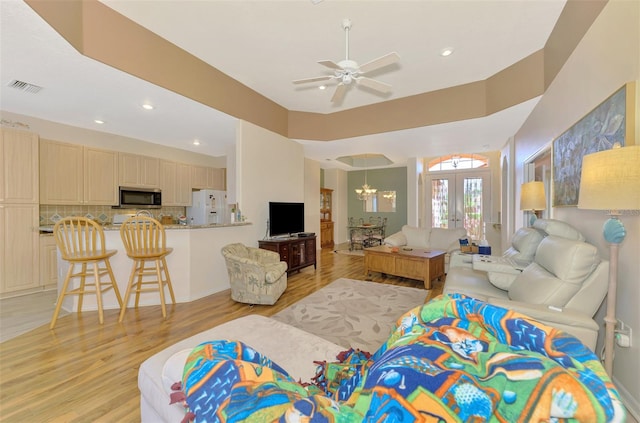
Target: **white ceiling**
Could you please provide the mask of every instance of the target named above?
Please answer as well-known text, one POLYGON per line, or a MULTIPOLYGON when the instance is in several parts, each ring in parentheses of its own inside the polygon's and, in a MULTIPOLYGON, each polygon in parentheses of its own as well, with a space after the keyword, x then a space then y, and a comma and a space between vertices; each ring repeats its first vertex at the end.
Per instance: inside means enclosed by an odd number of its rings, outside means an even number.
MULTIPOLYGON (((103 0, 105 4, 170 41, 289 110, 329 113, 485 79, 543 47, 564 5, 565 0, 336 1, 326 0, 314 5, 310 0, 267 1, 168 0, 163 1, 103 0), (345 17, 353 22, 349 42, 350 58, 361 64, 393 51, 400 55, 400 62, 367 75, 394 86, 391 95, 382 96, 361 87, 351 86, 342 104, 335 106, 329 102, 335 85, 323 91, 316 87, 320 84, 294 85, 291 80, 328 74, 327 69, 316 62, 325 59, 337 62, 345 58, 345 35, 341 25, 345 17), (445 58, 438 54, 446 47, 454 48, 454 54, 445 58)), ((139 139, 216 156, 223 155, 234 141, 235 119, 217 111, 81 55, 22 1, 0 0, 1 25, 0 106, 2 110, 139 139), (37 94, 22 92, 6 86, 15 79, 45 87, 37 94), (157 107, 152 111, 145 111, 140 106, 145 101, 157 107), (94 119, 104 119, 105 125, 94 124, 94 119), (190 145, 195 138, 202 143, 197 147, 190 145)), ((406 163, 407 158, 458 152, 476 152, 500 149, 522 124, 539 99, 534 99, 488 117, 370 136, 327 142, 296 140, 303 144, 306 156, 321 162, 322 167, 349 168, 334 159, 349 154, 383 153, 398 165, 406 163)))

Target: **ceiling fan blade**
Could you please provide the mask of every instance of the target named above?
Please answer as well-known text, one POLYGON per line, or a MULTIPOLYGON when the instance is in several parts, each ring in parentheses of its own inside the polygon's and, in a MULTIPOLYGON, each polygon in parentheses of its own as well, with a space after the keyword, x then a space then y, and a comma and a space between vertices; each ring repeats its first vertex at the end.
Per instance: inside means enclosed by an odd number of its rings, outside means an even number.
POLYGON ((340 103, 343 99, 347 89, 346 85, 342 83, 339 83, 331 99, 332 104, 333 103, 340 103))
POLYGON ((305 83, 330 80, 334 78, 334 76, 321 76, 317 77, 314 77, 302 79, 300 79, 292 81, 294 84, 305 83))
POLYGON ((364 86, 369 88, 383 93, 387 93, 391 92, 392 86, 389 84, 385 83, 369 78, 364 77, 360 77, 356 79, 357 83, 364 86))
POLYGON ((323 60, 316 62, 331 69, 339 70, 343 70, 343 68, 334 62, 330 60, 323 60))
POLYGON ((360 73, 370 72, 377 69, 390 65, 399 61, 400 57, 396 52, 393 52, 373 60, 362 65, 359 68, 360 73))

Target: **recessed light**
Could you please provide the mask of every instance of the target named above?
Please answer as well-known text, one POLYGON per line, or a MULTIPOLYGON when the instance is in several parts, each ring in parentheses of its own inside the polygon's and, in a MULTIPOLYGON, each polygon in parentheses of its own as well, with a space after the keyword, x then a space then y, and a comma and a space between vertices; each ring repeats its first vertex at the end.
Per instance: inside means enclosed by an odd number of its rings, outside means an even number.
POLYGON ((193 145, 197 145, 196 146, 200 145, 200 142, 198 140, 194 140, 193 143, 193 145))
POLYGON ((104 121, 99 119, 95 119, 94 122, 98 124, 102 124, 106 123, 104 121))
POLYGON ((325 90, 326 88, 326 86, 324 85, 320 85, 318 88, 321 90, 325 90))
POLYGON ((446 48, 442 50, 440 54, 444 57, 451 55, 453 53, 453 49, 451 48, 446 48))
POLYGON ((147 110, 153 110, 154 108, 154 106, 149 104, 143 104, 142 107, 147 110))

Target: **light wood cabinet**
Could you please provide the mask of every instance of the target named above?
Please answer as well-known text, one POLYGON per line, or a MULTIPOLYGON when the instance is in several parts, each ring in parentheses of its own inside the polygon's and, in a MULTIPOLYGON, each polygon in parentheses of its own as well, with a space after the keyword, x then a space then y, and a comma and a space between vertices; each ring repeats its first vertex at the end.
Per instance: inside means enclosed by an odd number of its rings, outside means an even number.
POLYGON ((156 158, 133 154, 125 153, 119 153, 119 185, 129 187, 137 187, 160 188, 161 184, 160 177, 160 159, 156 158))
POLYGON ((40 286, 39 273, 39 235, 38 226, 39 208, 38 204, 6 204, 0 204, 0 294, 4 294, 36 289, 40 286))
POLYGON ((334 224, 332 221, 332 194, 333 190, 326 188, 320 188, 320 213, 321 217, 320 234, 320 242, 321 248, 334 248, 334 224))
POLYGON ((38 244, 39 200, 38 136, 33 133, 0 127, 0 295, 35 289, 39 286, 39 248, 38 244))
POLYGON ((41 234, 39 238, 40 260, 40 285, 44 290, 57 288, 57 248, 55 240, 52 235, 45 235, 41 234))
POLYGON ((161 170, 161 178, 162 202, 163 206, 190 206, 192 202, 191 190, 191 165, 180 163, 162 160, 160 164, 161 170))
POLYGON ((84 203, 83 186, 83 146, 46 140, 41 140, 40 145, 40 203, 45 204, 80 204, 84 203))
POLYGON ((33 133, 7 128, 0 128, 0 203, 24 203, 29 204, 38 203, 39 198, 38 159, 38 136, 33 133))
POLYGON ((119 203, 118 194, 118 158, 116 152, 86 147, 84 149, 84 203, 91 205, 116 205, 119 203))
POLYGON ((117 152, 97 149, 80 145, 63 143, 43 139, 40 143, 40 203, 54 205, 76 205, 80 204, 99 205, 118 205, 118 190, 117 179, 118 171, 117 152))
POLYGON ((191 177, 191 183, 192 189, 203 189, 226 190, 226 168, 215 168, 195 165, 191 166, 192 170, 191 177))
POLYGON ((333 248, 335 244, 334 243, 334 222, 328 221, 321 221, 320 230, 321 248, 333 248))

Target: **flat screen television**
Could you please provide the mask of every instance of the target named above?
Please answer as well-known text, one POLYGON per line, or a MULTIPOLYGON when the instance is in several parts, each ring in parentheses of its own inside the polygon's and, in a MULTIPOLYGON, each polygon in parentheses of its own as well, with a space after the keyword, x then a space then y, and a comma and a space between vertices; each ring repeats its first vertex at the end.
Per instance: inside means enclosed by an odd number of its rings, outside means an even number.
POLYGON ((289 235, 304 232, 304 203, 286 202, 269 202, 269 234, 271 237, 276 236, 289 235))

